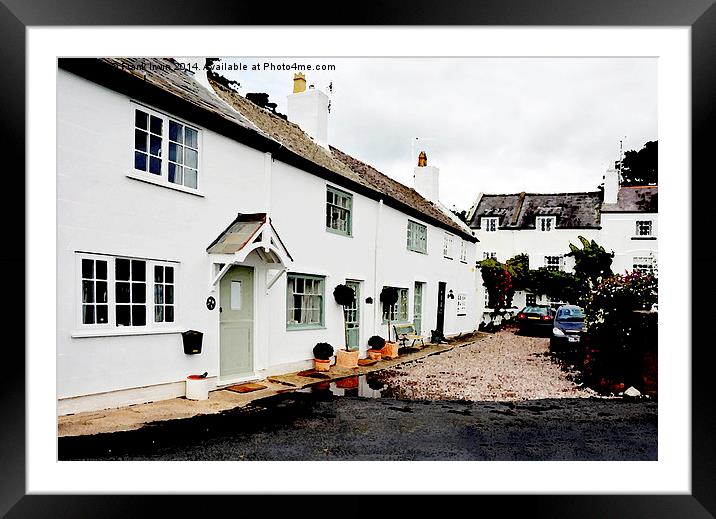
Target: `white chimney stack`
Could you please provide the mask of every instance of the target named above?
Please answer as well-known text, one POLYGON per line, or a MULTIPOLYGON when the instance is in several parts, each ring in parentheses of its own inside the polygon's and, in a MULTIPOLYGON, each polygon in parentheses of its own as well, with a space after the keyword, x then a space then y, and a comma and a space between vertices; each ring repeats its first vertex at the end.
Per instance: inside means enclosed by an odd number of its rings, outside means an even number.
POLYGON ((618 171, 613 167, 609 167, 606 172, 604 178, 604 203, 611 204, 616 204, 618 199, 618 193, 620 186, 620 176, 618 171))
POLYGON ((417 192, 426 199, 436 203, 439 202, 439 168, 427 165, 427 156, 425 152, 421 150, 418 160, 418 165, 414 171, 414 187, 417 192))
POLYGON ((329 98, 325 93, 312 87, 306 90, 306 81, 303 73, 296 73, 294 77, 293 93, 288 96, 288 120, 296 124, 306 133, 312 137, 315 142, 328 150, 328 110, 329 98))

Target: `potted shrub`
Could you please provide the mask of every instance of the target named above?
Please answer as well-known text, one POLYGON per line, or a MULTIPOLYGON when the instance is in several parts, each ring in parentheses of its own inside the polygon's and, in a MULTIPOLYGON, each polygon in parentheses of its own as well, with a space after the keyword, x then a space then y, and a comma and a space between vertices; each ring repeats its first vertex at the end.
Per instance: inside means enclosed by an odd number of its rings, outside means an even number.
POLYGON ((314 366, 316 371, 329 371, 332 357, 334 353, 334 348, 328 343, 322 342, 316 344, 313 349, 314 361, 314 366))
POLYGON ((375 335, 368 340, 368 344, 369 348, 368 353, 369 358, 373 360, 380 360, 383 349, 386 341, 382 337, 375 335))
POLYGON ((348 332, 346 323, 347 319, 347 309, 355 300, 355 293, 352 288, 344 284, 338 284, 333 291, 334 298, 337 303, 342 306, 343 310, 344 324, 344 333, 345 349, 338 350, 336 357, 336 366, 346 368, 354 368, 358 367, 358 363, 359 349, 352 350, 348 347, 348 332))
POLYGON ((380 296, 380 301, 387 310, 388 320, 388 338, 382 350, 382 357, 390 358, 394 358, 398 356, 399 343, 391 341, 391 322, 390 318, 393 309, 399 298, 399 294, 397 288, 386 286, 382 289, 380 296))

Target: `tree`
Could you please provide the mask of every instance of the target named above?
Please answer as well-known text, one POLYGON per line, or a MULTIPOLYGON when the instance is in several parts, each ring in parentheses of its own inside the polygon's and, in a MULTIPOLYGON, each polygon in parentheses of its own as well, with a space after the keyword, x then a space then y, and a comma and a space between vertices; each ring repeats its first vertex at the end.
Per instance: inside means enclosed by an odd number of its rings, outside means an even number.
POLYGON ((484 285, 488 293, 488 306, 497 312, 502 309, 507 308, 512 305, 512 299, 515 292, 512 275, 508 266, 501 263, 492 257, 478 262, 478 268, 480 269, 484 285))
POLYGON ((582 245, 581 249, 571 243, 569 245, 571 251, 565 255, 569 257, 574 257, 575 261, 574 271, 576 276, 585 280, 589 281, 591 286, 596 286, 601 279, 612 275, 611 266, 614 252, 608 253, 603 247, 599 245, 592 239, 591 242, 582 236, 578 236, 582 245))
POLYGON ((469 226, 469 223, 467 219, 467 215, 468 211, 464 210, 458 211, 457 208, 453 207, 454 208, 450 210, 458 219, 464 223, 469 226))
POLYGON ((647 141, 640 151, 631 150, 626 151, 621 162, 622 186, 633 186, 658 185, 658 141, 647 141))

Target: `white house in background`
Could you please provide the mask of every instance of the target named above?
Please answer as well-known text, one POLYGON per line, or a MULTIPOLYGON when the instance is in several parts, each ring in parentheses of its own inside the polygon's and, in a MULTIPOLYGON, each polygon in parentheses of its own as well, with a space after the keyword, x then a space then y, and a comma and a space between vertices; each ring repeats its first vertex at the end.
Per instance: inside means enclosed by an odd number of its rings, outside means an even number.
POLYGON ((400 288, 400 299, 391 321, 413 322, 424 335, 436 328, 448 335, 475 330, 477 319, 475 296, 476 237, 437 201, 438 170, 423 161, 415 170, 416 190, 395 181, 370 166, 329 145, 327 99, 324 93, 305 87, 305 78, 297 74, 289 100, 288 120, 244 98, 199 67, 194 72, 169 59, 60 59, 57 82, 57 380, 58 414, 64 414, 183 396, 186 376, 207 372, 210 383, 220 386, 310 367, 314 344, 325 341, 337 348, 344 346, 343 314, 331 295, 336 284, 349 283, 359 296, 349 315, 349 342, 364 354, 370 335, 387 335, 387 310, 380 307, 379 294, 384 285, 400 288), (189 330, 204 333, 201 354, 184 354, 181 332, 189 330))
MULTIPOLYGON (((646 270, 656 268, 657 252, 657 186, 635 187, 621 187, 618 171, 610 168, 606 174, 604 191, 573 193, 539 194, 525 193, 500 195, 492 194, 480 194, 469 211, 468 220, 479 240, 478 261, 490 257, 503 262, 521 253, 528 254, 530 269, 543 268, 573 272, 574 259, 566 257, 571 243, 581 247, 579 235, 594 241, 615 254, 611 269, 617 273, 639 269, 646 270)), ((513 306, 519 309, 526 304, 549 303, 547 298, 519 290, 513 298, 513 306)), ((478 313, 487 320, 487 294, 480 275, 476 277, 478 313)))

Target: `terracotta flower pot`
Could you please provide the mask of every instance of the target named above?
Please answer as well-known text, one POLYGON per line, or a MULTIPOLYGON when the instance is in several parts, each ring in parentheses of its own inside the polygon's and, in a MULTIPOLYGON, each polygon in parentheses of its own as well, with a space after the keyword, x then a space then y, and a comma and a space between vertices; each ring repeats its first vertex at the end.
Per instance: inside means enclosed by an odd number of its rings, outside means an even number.
POLYGON ((395 342, 390 342, 386 341, 384 346, 381 351, 381 356, 384 358, 389 358, 391 359, 399 357, 398 351, 399 347, 399 343, 395 342))
POLYGON ((319 359, 314 359, 314 364, 315 370, 321 372, 328 372, 331 364, 331 360, 329 359, 325 360, 319 359))
POLYGON ((381 360, 382 352, 382 350, 377 350, 369 349, 367 353, 368 353, 368 358, 372 360, 381 360))
POLYGON ((336 381, 336 387, 343 389, 354 389, 358 388, 358 376, 352 376, 336 381))
POLYGON ((343 368, 357 368, 358 364, 359 350, 349 350, 341 349, 337 351, 336 360, 336 366, 343 368))

